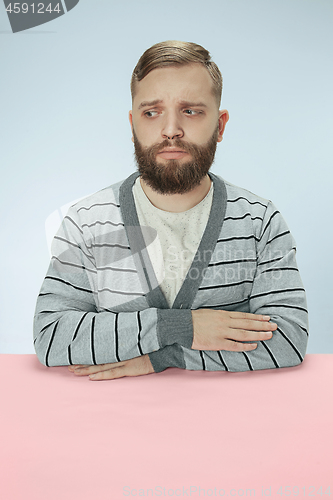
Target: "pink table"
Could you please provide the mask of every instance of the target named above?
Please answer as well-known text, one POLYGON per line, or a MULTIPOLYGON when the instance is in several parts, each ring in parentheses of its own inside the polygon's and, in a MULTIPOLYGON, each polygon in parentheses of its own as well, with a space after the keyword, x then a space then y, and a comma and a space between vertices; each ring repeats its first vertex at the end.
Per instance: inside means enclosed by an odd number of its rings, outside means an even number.
POLYGON ((307 355, 303 364, 293 368, 243 373, 193 372, 172 368, 158 374, 114 380, 94 382, 85 377, 76 377, 64 367, 48 368, 42 366, 34 355, 0 355, 1 379, 1 394, 0 499, 7 500, 114 500, 128 498, 225 498, 229 497, 312 498, 328 500, 333 496, 333 354, 316 355, 307 355))

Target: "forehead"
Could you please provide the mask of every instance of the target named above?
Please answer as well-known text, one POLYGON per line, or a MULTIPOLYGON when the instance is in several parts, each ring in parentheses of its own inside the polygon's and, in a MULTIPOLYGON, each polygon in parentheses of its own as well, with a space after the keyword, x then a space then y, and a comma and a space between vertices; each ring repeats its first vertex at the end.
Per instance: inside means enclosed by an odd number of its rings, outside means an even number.
POLYGON ((180 66, 173 66, 162 68, 154 69, 144 78, 136 84, 136 90, 134 98, 134 102, 138 104, 143 101, 159 99, 164 100, 187 100, 191 101, 197 99, 210 101, 214 101, 213 85, 213 81, 207 69, 201 64, 196 63, 180 66))

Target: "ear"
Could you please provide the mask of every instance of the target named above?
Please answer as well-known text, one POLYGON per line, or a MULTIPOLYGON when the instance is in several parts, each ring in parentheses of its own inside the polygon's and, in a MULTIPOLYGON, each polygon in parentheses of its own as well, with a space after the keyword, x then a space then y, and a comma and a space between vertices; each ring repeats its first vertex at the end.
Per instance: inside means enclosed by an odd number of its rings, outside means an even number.
POLYGON ((133 121, 132 110, 130 110, 129 113, 129 119, 132 132, 132 139, 131 137, 132 142, 134 142, 133 131, 133 121))
POLYGON ((221 142, 223 137, 223 135, 225 128, 227 121, 228 123, 229 118, 229 114, 227 110, 220 110, 219 113, 219 132, 217 142, 221 142))

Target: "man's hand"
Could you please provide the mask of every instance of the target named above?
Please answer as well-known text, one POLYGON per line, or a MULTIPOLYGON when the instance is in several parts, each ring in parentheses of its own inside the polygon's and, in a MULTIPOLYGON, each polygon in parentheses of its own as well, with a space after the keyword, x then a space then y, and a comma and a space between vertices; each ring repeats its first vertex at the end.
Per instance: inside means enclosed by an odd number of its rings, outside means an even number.
POLYGON ((68 366, 69 371, 70 371, 76 375, 85 376, 89 375, 90 380, 106 380, 119 378, 127 376, 136 376, 154 373, 154 370, 149 358, 148 354, 124 361, 112 363, 96 365, 72 365, 68 366))
POLYGON ((272 337, 272 332, 277 329, 277 324, 269 322, 270 317, 248 313, 206 309, 192 310, 193 328, 193 338, 192 349, 199 350, 210 350, 215 351, 219 350, 236 351, 248 351, 253 350, 257 347, 257 343, 242 343, 245 341, 255 341, 266 340, 272 337))

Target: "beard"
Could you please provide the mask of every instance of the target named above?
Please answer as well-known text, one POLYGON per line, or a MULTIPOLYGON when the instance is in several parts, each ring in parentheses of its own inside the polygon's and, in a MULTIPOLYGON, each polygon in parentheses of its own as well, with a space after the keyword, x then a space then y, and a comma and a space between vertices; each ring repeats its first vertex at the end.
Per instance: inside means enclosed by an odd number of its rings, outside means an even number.
POLYGON ((217 141, 219 129, 217 127, 212 136, 207 143, 201 146, 178 139, 171 141, 167 139, 162 142, 149 147, 143 147, 139 141, 133 128, 133 135, 136 161, 138 166, 138 170, 143 180, 155 191, 161 194, 183 194, 188 192, 200 184, 200 183, 207 174, 214 160, 217 145, 217 141), (178 160, 174 159, 167 160, 164 164, 156 162, 156 154, 167 147, 178 147, 190 154, 192 158, 190 161, 182 163, 178 160))

